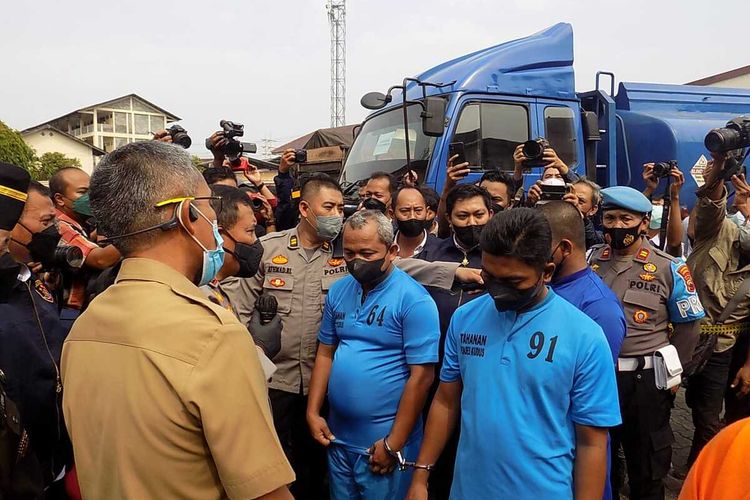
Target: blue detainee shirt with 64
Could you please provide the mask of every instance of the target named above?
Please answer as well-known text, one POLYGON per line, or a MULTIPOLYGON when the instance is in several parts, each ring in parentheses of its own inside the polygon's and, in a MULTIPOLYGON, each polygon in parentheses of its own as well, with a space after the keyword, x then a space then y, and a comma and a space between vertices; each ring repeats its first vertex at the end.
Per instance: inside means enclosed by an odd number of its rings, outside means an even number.
MULTIPOLYGON (((326 299, 318 340, 325 345, 337 345, 329 379, 328 398, 330 408, 329 427, 336 438, 335 443, 363 454, 375 442, 388 434, 394 422, 405 385, 410 375, 409 365, 437 364, 440 333, 437 307, 427 291, 404 272, 394 267, 388 277, 367 294, 363 303, 361 285, 351 276, 340 279, 330 289, 326 299)), ((408 443, 423 436, 421 419, 415 426, 408 443)), ((406 457, 413 460, 417 457, 406 457)))
POLYGON ((452 499, 508 498, 561 499, 573 498, 573 469, 576 446, 575 424, 607 428, 621 424, 617 387, 611 352, 601 328, 587 316, 549 289, 546 298, 533 308, 520 314, 513 312, 498 312, 491 296, 481 297, 459 308, 453 316, 447 335, 441 382, 461 382, 463 387, 461 399, 461 431, 451 495, 452 499))

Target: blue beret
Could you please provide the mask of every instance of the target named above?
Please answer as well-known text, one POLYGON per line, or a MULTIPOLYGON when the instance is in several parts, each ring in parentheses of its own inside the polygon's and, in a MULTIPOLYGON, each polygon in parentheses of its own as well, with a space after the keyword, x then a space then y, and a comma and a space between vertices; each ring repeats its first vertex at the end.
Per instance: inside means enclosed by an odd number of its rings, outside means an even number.
POLYGON ((648 198, 640 192, 630 187, 624 186, 614 186, 602 190, 603 206, 604 209, 622 209, 634 212, 646 214, 652 212, 652 205, 648 198))

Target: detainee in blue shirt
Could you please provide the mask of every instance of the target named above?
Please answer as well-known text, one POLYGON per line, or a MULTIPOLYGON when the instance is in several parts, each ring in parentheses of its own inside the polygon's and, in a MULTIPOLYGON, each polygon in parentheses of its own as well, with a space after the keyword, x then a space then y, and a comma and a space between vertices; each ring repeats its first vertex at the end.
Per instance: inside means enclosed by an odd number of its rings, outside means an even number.
POLYGON ((310 385, 307 418, 313 438, 328 448, 331 499, 403 499, 411 479, 411 470, 397 471, 398 457, 413 461, 418 453, 423 433, 420 416, 434 377, 434 365, 437 361, 440 333, 437 307, 425 288, 392 264, 397 255, 391 221, 379 211, 365 210, 356 213, 345 222, 343 233, 344 256, 350 275, 337 281, 331 288, 326 299, 319 337, 319 345, 310 385), (327 392, 330 411, 328 421, 319 415, 327 392))
MULTIPOLYGON (((550 226, 552 235, 552 259, 555 264, 555 269, 550 285, 551 289, 583 312, 601 327, 608 342, 615 366, 627 329, 625 318, 621 303, 614 293, 588 265, 586 258, 586 246, 585 223, 577 206, 567 201, 553 201, 537 207, 546 218, 550 226)), ((613 498, 610 480, 611 462, 611 451, 608 446, 607 455, 607 476, 603 500, 609 500, 613 498)))
POLYGON ((550 260, 551 230, 544 216, 535 209, 518 208, 495 215, 481 235, 483 277, 488 294, 459 308, 453 316, 447 336, 438 392, 430 409, 425 435, 407 499, 426 500, 429 469, 438 457, 452 429, 460 418, 461 432, 451 495, 451 499, 468 500, 491 498, 542 499, 602 498, 606 473, 607 429, 620 423, 619 407, 612 356, 600 326, 546 286, 556 268, 550 260))
POLYGON ((569 202, 561 201, 552 201, 537 208, 546 218, 550 226, 552 235, 552 259, 556 266, 550 285, 553 291, 575 306, 598 324, 602 329, 607 339, 613 359, 616 364, 627 329, 625 318, 621 302, 614 293, 588 265, 586 257, 584 221, 577 207, 569 202))

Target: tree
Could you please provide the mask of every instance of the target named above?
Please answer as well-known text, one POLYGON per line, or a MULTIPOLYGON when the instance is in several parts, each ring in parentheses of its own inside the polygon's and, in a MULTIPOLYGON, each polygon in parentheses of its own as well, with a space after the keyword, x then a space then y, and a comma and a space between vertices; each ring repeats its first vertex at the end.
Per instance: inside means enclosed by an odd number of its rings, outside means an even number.
POLYGON ((207 162, 203 160, 202 160, 196 155, 192 155, 191 160, 193 164, 198 170, 202 172, 206 168, 207 164, 207 162))
POLYGON ((41 156, 32 172, 32 177, 36 180, 47 180, 59 170, 63 168, 72 167, 81 168, 81 161, 77 158, 71 158, 66 156, 62 153, 56 152, 47 152, 41 156))
POLYGON ((36 166, 36 155, 34 150, 25 143, 20 133, 10 128, 0 120, 0 161, 12 164, 23 168, 29 171, 32 175, 36 166))

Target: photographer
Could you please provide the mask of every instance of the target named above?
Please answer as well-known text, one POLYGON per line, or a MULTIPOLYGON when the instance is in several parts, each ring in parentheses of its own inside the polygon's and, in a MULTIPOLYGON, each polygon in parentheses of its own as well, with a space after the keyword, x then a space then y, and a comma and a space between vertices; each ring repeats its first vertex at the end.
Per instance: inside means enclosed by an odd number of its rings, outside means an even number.
MULTIPOLYGON (((714 159, 704 170, 705 185, 697 191, 698 200, 691 217, 695 240, 692 252, 687 264, 694 273, 696 289, 708 316, 701 326, 701 336, 711 340, 713 351, 702 370, 691 377, 686 396, 688 404, 691 408, 695 431, 687 464, 692 464, 702 448, 721 428, 722 402, 726 410, 724 419, 728 424, 750 415, 750 352, 750 301, 747 290, 750 285, 750 228, 738 226, 727 217, 727 189, 722 178, 726 168, 727 157, 726 153, 713 153, 714 159)), ((742 214, 750 214, 748 203, 750 189, 743 175, 733 175, 731 181, 735 188, 735 205, 742 214)))
MULTIPOLYGON (((669 218, 667 228, 666 244, 664 250, 671 255, 678 257, 683 257, 683 250, 682 246, 684 231, 681 215, 681 210, 679 194, 685 181, 684 176, 677 166, 672 165, 667 176, 670 180, 670 193, 669 218)), ((664 210, 664 196, 654 198, 654 192, 658 187, 661 178, 654 174, 655 163, 648 163, 643 165, 643 179, 646 187, 642 193, 652 201, 652 215, 649 227, 649 237, 655 246, 660 246, 660 236, 659 231, 661 227, 662 214, 664 210), (658 200, 662 200, 659 205, 658 200)))
MULTIPOLYGON (((0 162, 0 318, 0 369, 4 374, 7 396, 16 403, 29 436, 29 447, 41 466, 44 486, 62 494, 63 481, 54 482, 71 465, 72 456, 60 405, 62 386, 59 369, 62 344, 68 333, 68 329, 59 318, 58 308, 53 296, 39 276, 31 271, 26 263, 44 261, 54 252, 59 238, 54 225, 54 209, 46 188, 37 182, 29 180, 29 174, 21 168, 0 162)), ((41 268, 42 264, 36 264, 35 269, 41 268)))
POLYGON ((298 221, 298 213, 292 195, 294 184, 294 179, 291 173, 291 169, 295 164, 295 149, 286 149, 281 156, 277 174, 274 178, 277 199, 276 216, 276 226, 278 231, 283 231, 295 227, 298 221))
POLYGON ((202 174, 206 182, 209 186, 218 185, 223 185, 238 188, 238 183, 234 171, 229 167, 224 166, 216 167, 212 166, 203 170, 202 174))
POLYGON ((102 247, 93 241, 83 225, 91 218, 84 213, 90 211, 88 205, 89 175, 79 168, 69 167, 58 170, 49 180, 50 196, 56 208, 56 216, 62 243, 80 248, 83 255, 83 269, 72 278, 70 286, 65 290, 65 307, 60 314, 62 318, 72 324, 84 304, 87 280, 94 272, 103 270, 115 265, 121 258, 120 252, 112 245, 102 247))
POLYGON ((585 242, 587 250, 593 246, 604 243, 604 237, 602 232, 595 227, 594 218, 598 212, 601 201, 601 189, 599 185, 584 177, 582 177, 574 183, 572 192, 565 195, 564 200, 569 202, 576 206, 582 215, 584 220, 585 236, 585 242))

